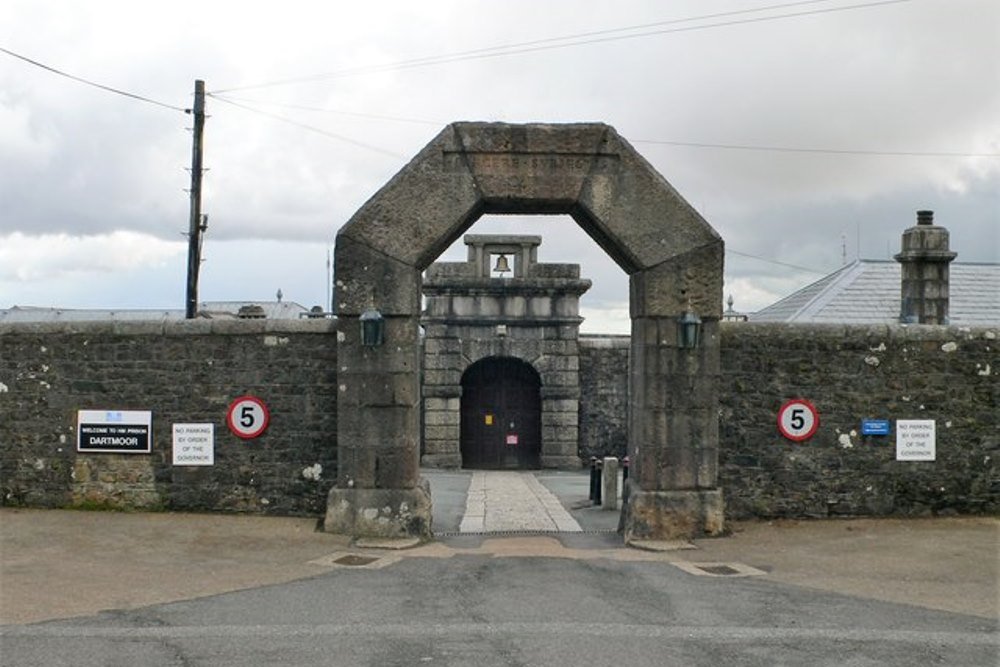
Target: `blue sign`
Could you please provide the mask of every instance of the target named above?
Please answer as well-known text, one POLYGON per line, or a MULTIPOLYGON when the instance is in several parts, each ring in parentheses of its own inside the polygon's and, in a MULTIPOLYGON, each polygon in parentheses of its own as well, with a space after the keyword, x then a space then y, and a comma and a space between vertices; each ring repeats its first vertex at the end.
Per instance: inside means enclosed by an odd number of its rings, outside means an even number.
POLYGON ((891 432, 890 420, 872 419, 869 420, 862 420, 861 431, 863 435, 889 435, 891 432))

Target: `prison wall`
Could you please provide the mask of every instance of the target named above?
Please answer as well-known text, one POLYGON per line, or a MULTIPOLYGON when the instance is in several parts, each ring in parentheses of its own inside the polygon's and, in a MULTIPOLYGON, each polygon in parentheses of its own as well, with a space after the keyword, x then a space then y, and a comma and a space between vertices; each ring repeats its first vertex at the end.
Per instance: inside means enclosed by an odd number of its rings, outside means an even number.
MULTIPOLYGON (((864 326, 725 323, 721 326, 720 429, 719 478, 729 518, 810 517, 877 515, 914 515, 1000 512, 1000 392, 997 329, 974 329, 938 326, 864 326), (895 421, 899 419, 932 419, 936 427, 935 461, 896 461, 895 421), (808 399, 819 412, 820 426, 812 437, 800 444, 786 439, 777 430, 777 413, 784 402, 794 398, 808 399), (894 431, 887 436, 861 435, 863 419, 889 419, 894 431)), ((613 437, 592 437, 599 433, 627 434, 627 412, 610 388, 626 384, 628 371, 620 347, 589 346, 581 341, 581 446, 588 455, 621 455, 613 437)))
MULTIPOLYGON (((5 505, 106 507, 322 516, 327 493, 336 477, 336 323, 328 320, 195 321, 167 323, 0 324, 0 502, 5 505), (151 410, 153 441, 151 454, 83 454, 76 451, 77 411, 83 409, 151 410), (172 427, 176 423, 213 423, 215 465, 199 467, 172 465, 172 427), (261 397, 270 408, 271 424, 261 437, 244 441, 231 434, 225 422, 227 406, 244 393, 261 397)), ((730 518, 997 513, 1000 509, 1000 450, 998 329, 927 326, 838 326, 726 323, 721 326, 719 482, 730 518), (937 428, 935 461, 896 461, 896 436, 863 436, 861 420, 934 419, 937 428), (821 415, 816 435, 801 444, 784 439, 777 430, 777 409, 789 398, 810 399, 821 415)), ((623 455, 627 434, 628 337, 580 337, 580 456, 623 455)))
POLYGON ((628 439, 628 370, 630 336, 594 335, 581 335, 578 342, 581 397, 579 408, 579 456, 584 461, 589 461, 591 457, 613 456, 623 458, 626 454, 628 439))
POLYGON ((918 515, 964 513, 997 513, 1000 509, 1000 425, 997 340, 998 330, 921 325, 864 326, 733 323, 722 328, 722 381, 720 391, 720 480, 730 517, 814 517, 868 515, 918 515), (896 457, 896 423, 900 419, 935 420, 936 453, 934 461, 899 461, 896 457), (812 438, 799 444, 784 439, 777 430, 777 412, 785 400, 799 397, 812 401, 820 416, 820 427, 812 438), (862 419, 890 419, 892 433, 887 436, 862 435, 862 419))
POLYGON ((336 324, 329 320, 200 320, 175 322, 101 322, 0 324, 0 503, 15 506, 182 510, 316 516, 324 511, 327 492, 336 477, 336 324), (151 453, 77 453, 77 416, 79 410, 136 410, 152 412, 151 453), (214 424, 214 466, 172 465, 172 424, 214 424), (248 393, 262 399, 271 412, 267 431, 248 441, 231 434, 226 423, 227 408, 234 399, 248 393))

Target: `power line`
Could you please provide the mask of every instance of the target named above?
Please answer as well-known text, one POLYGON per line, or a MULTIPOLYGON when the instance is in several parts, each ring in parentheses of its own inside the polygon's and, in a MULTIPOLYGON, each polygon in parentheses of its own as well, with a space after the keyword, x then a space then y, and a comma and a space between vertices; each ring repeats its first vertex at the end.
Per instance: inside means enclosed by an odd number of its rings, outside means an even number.
POLYGON ((349 111, 304 105, 291 104, 265 100, 229 96, 222 96, 215 94, 209 94, 214 98, 229 102, 236 101, 250 104, 274 106, 289 109, 300 110, 361 118, 442 127, 448 123, 445 121, 418 119, 388 115, 349 111))
POLYGON ((68 73, 53 67, 44 64, 27 57, 4 48, 0 46, 0 51, 40 68, 63 77, 112 93, 184 113, 190 113, 189 109, 162 102, 140 95, 108 86, 77 76, 68 73))
MULTIPOLYGON (((844 149, 813 147, 795 147, 766 145, 734 144, 629 138, 630 143, 639 144, 673 146, 693 148, 735 150, 755 152, 777 152, 781 153, 876 156, 893 157, 934 157, 957 158, 1000 158, 1000 153, 987 153, 944 151, 891 151, 864 149, 844 149)), ((250 104, 275 106, 283 108, 371 119, 443 127, 447 122, 398 116, 357 112, 303 105, 289 104, 265 100, 227 96, 211 95, 216 99, 229 102, 239 101, 250 104)))
POLYGON ((292 119, 249 106, 221 96, 209 93, 208 95, 214 99, 227 104, 283 122, 316 133, 391 157, 402 159, 406 157, 394 152, 316 127, 296 121, 292 119))
POLYGON ((717 149, 752 151, 842 155, 856 155, 902 157, 946 157, 967 158, 971 157, 992 158, 1000 157, 1000 153, 929 152, 913 151, 883 151, 856 149, 806 148, 753 145, 719 144, 712 143, 633 139, 631 143, 717 149))
POLYGON ((697 25, 636 32, 651 27, 707 20, 720 17, 780 9, 832 1, 828 0, 801 0, 797 2, 784 3, 751 9, 733 11, 604 30, 543 39, 399 61, 384 64, 341 69, 327 73, 219 89, 211 92, 220 93, 312 82, 355 75, 429 66, 468 60, 491 58, 652 36, 763 22, 819 14, 853 10, 909 2, 913 0, 879 0, 844 6, 822 8, 769 16, 757 17, 697 25), (614 34, 629 31, 633 34, 614 34))
POLYGON ((816 270, 815 268, 811 268, 788 263, 734 250, 729 247, 725 248, 725 252, 781 266, 820 275, 826 275, 826 272, 816 270))

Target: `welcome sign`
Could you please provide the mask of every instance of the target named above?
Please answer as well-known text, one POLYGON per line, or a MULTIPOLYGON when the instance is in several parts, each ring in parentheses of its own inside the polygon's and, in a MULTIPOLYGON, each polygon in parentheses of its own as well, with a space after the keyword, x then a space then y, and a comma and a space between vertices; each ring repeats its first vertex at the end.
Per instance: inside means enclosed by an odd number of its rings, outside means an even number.
POLYGON ((148 411, 84 410, 78 410, 78 428, 77 451, 83 453, 151 453, 151 425, 152 413, 148 411))

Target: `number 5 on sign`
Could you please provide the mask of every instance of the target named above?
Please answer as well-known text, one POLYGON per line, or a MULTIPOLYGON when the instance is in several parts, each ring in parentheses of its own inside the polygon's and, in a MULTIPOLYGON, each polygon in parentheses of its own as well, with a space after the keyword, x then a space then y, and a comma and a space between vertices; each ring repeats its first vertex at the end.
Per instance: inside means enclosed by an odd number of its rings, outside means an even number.
POLYGON ((229 407, 227 415, 227 423, 231 432, 238 437, 245 439, 252 439, 261 435, 267 428, 269 421, 269 412, 263 401, 256 397, 248 395, 235 399, 229 407))
POLYGON ((797 442, 801 442, 808 439, 814 435, 819 426, 819 415, 812 403, 804 399, 793 399, 788 401, 780 408, 777 419, 779 431, 785 438, 797 442))

